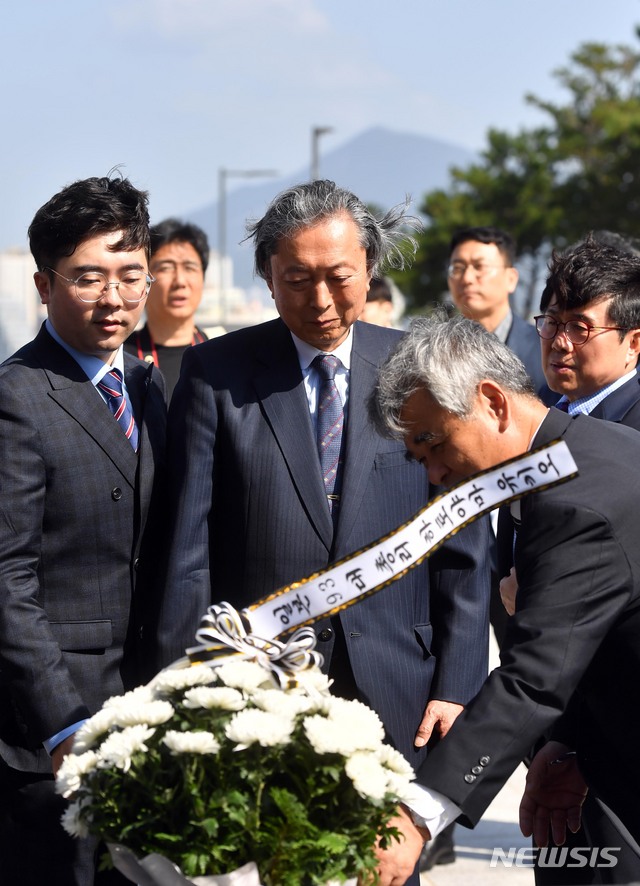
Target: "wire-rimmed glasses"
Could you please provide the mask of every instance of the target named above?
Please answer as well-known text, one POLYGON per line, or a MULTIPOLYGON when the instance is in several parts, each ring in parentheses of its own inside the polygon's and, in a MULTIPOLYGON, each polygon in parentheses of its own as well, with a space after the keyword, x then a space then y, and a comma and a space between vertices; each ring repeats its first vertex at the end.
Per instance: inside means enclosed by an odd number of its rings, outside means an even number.
POLYGON ((76 297, 81 301, 89 304, 98 302, 114 286, 122 300, 130 304, 137 304, 146 297, 155 278, 150 274, 138 269, 128 270, 123 278, 117 281, 110 281, 103 273, 95 271, 86 272, 74 279, 68 278, 48 266, 42 270, 48 270, 68 283, 73 284, 76 297))

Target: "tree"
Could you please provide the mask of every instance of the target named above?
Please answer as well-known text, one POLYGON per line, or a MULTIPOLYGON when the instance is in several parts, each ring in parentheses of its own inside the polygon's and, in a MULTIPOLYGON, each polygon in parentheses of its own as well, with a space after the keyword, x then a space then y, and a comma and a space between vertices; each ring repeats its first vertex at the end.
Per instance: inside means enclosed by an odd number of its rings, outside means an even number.
POLYGON ((412 268, 393 277, 407 295, 412 312, 439 301, 446 290, 446 264, 450 237, 457 228, 479 225, 494 225, 508 230, 518 242, 521 283, 522 313, 528 315, 536 308, 550 252, 583 238, 589 230, 606 229, 634 237, 640 236, 640 53, 629 46, 585 43, 571 56, 571 64, 553 74, 570 95, 567 104, 557 105, 528 94, 525 99, 550 117, 546 125, 512 134, 490 128, 480 160, 466 168, 452 168, 450 189, 433 191, 426 195, 420 209, 426 219, 425 231, 419 236, 419 249, 412 268))

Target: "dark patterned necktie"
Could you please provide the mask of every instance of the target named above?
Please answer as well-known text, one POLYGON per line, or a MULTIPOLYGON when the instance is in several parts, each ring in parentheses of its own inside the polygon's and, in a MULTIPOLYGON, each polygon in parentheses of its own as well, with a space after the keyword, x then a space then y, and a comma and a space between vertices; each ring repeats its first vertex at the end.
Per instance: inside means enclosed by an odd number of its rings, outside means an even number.
POLYGON ((124 393, 122 373, 117 368, 107 372, 97 386, 106 395, 109 408, 135 451, 137 452, 139 437, 133 413, 124 393))
POLYGON ((556 408, 568 414, 569 408, 569 401, 565 399, 566 400, 562 400, 555 404, 555 408, 556 408))
POLYGON ((325 488, 331 513, 335 516, 339 500, 339 491, 336 487, 340 464, 340 454, 344 421, 344 412, 335 381, 336 370, 342 364, 337 357, 330 355, 317 355, 312 364, 321 378, 318 401, 317 420, 317 444, 325 488))

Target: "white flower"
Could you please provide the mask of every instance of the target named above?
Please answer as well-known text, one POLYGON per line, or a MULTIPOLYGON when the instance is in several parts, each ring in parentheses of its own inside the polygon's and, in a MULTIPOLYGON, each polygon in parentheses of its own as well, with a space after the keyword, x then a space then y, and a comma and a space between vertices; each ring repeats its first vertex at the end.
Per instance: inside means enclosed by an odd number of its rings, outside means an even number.
POLYGON ((156 694, 168 693, 198 685, 205 685, 215 682, 217 678, 215 669, 205 664, 198 664, 189 667, 181 668, 168 668, 158 673, 149 684, 156 694))
POLYGON ((379 801, 384 799, 385 795, 389 791, 387 773, 375 754, 367 752, 358 751, 345 761, 345 772, 351 780, 357 792, 363 797, 379 801))
POLYGON ((233 711, 242 710, 246 705, 246 701, 242 693, 235 689, 225 686, 218 687, 198 686, 190 689, 185 692, 183 700, 184 707, 191 709, 203 708, 208 709, 219 709, 233 711))
POLYGON ((143 725, 154 726, 160 725, 170 720, 174 713, 174 708, 167 700, 156 700, 140 706, 139 708, 123 709, 117 712, 117 725, 123 728, 127 726, 131 726, 141 724, 143 725))
POLYGON ((206 754, 216 754, 220 748, 220 743, 212 733, 205 731, 200 731, 180 732, 171 730, 166 733, 163 739, 163 743, 175 754, 185 753, 206 754))
POLYGON ((88 801, 82 799, 69 803, 61 818, 61 822, 64 829, 70 836, 80 838, 85 838, 89 836, 89 831, 86 821, 81 818, 83 807, 87 805, 88 801))
POLYGON ((153 700, 153 693, 150 687, 147 685, 138 687, 119 696, 113 696, 106 700, 103 705, 104 709, 120 711, 134 709, 153 700))
POLYGON ((305 691, 313 694, 318 693, 325 695, 329 694, 331 682, 330 678, 317 667, 313 667, 308 669, 296 672, 294 679, 298 685, 305 691))
POLYGON ((154 696, 149 686, 142 686, 120 696, 111 697, 104 703, 103 709, 113 713, 113 725, 124 727, 140 724, 153 725, 159 725, 170 719, 174 712, 172 705, 167 700, 154 700, 154 696))
POLYGON ((328 715, 330 719, 340 723, 346 733, 350 734, 354 749, 369 750, 377 750, 384 741, 384 727, 378 715, 366 705, 358 701, 332 697, 330 701, 328 715))
POLYGON ((347 757, 359 750, 377 751, 383 742, 384 734, 382 724, 375 712, 359 702, 336 698, 332 698, 327 705, 328 716, 317 715, 305 718, 303 725, 307 738, 316 752, 322 754, 337 753, 347 757))
POLYGON ((288 744, 296 723, 290 718, 255 709, 247 709, 234 715, 225 730, 226 736, 238 745, 237 750, 241 750, 255 743, 265 747, 288 744))
POLYGON ((107 733, 115 726, 117 718, 114 710, 110 709, 102 708, 82 725, 75 734, 73 748, 74 752, 78 754, 88 750, 96 746, 106 733, 107 733))
POLYGON ((314 715, 304 719, 303 726, 306 736, 312 747, 319 754, 340 754, 347 757, 357 749, 358 743, 354 744, 353 737, 346 733, 340 723, 321 715, 314 715))
POLYGON ((98 758, 98 754, 91 750, 81 754, 71 753, 66 755, 58 771, 56 779, 56 792, 67 798, 81 787, 83 776, 96 769, 98 758))
POLYGON ((217 668, 217 674, 220 680, 226 685, 249 693, 263 685, 269 685, 272 681, 270 672, 256 661, 241 661, 230 661, 217 668))
POLYGON ((252 695, 252 701, 256 706, 265 711, 287 717, 294 717, 299 714, 317 710, 317 702, 312 698, 303 694, 297 694, 293 692, 285 692, 274 688, 272 689, 258 689, 252 695))
POLYGON ((415 776, 414 770, 407 760, 398 750, 387 744, 382 744, 378 752, 379 760, 389 769, 408 780, 412 780, 415 776))
POLYGON ((154 735, 155 729, 142 724, 125 727, 122 731, 115 731, 108 736, 99 748, 99 755, 100 759, 98 765, 101 769, 112 765, 126 772, 130 769, 133 754, 149 750, 145 742, 154 735))

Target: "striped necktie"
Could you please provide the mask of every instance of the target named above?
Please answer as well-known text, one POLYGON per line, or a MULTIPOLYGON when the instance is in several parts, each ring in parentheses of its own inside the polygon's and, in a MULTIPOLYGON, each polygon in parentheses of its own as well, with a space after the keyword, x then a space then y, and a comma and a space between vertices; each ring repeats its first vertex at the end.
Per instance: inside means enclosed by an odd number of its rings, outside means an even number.
POLYGON ((322 473, 330 511, 335 518, 340 498, 338 489, 342 434, 344 422, 344 416, 342 404, 335 382, 336 371, 341 364, 340 360, 332 355, 317 355, 312 364, 322 380, 319 389, 317 420, 317 443, 322 473))
POLYGON ((133 413, 124 393, 122 372, 118 369, 111 369, 96 386, 106 395, 108 406, 136 453, 138 449, 139 436, 133 413))

